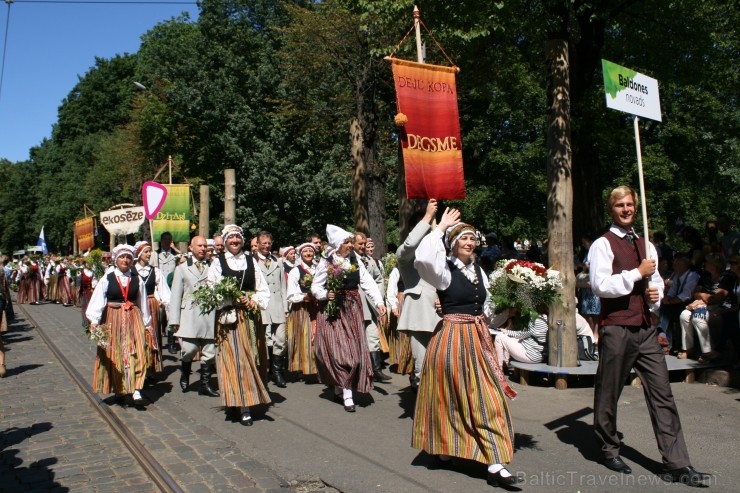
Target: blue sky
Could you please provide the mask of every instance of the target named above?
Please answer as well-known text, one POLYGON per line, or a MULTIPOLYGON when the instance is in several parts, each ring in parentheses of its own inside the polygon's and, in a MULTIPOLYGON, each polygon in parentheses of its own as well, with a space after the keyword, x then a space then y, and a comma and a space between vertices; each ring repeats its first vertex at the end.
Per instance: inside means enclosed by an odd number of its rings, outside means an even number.
POLYGON ((95 57, 110 58, 118 54, 135 53, 139 50, 141 36, 157 24, 188 11, 192 19, 197 18, 198 10, 195 3, 163 4, 174 0, 129 0, 136 3, 103 3, 109 0, 98 0, 94 3, 71 3, 67 0, 37 2, 33 0, 14 0, 10 7, 8 23, 8 5, 3 1, 0 5, 0 47, 5 47, 5 63, 0 99, 0 157, 14 162, 29 159, 29 149, 51 135, 52 125, 56 122, 59 106, 79 80, 95 63, 95 57))

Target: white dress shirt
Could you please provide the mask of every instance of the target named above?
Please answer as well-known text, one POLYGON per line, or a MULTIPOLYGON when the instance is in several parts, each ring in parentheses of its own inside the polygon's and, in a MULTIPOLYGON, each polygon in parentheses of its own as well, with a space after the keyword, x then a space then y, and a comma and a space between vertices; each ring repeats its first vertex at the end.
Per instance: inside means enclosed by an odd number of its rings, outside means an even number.
MULTIPOLYGON (((86 317, 92 323, 99 324, 104 310, 107 304, 107 292, 109 285, 107 274, 100 279, 95 287, 86 311, 86 317)), ((148 308, 146 289, 144 284, 140 279, 138 293, 136 303, 141 311, 143 321, 146 327, 151 324, 151 317, 148 308)), ((131 270, 124 273, 117 268, 114 268, 113 273, 123 287, 127 286, 131 279, 131 270)))
POLYGON ((301 291, 300 282, 301 278, 304 274, 300 267, 312 275, 315 275, 315 268, 313 264, 309 265, 305 264, 302 260, 297 263, 295 267, 289 271, 288 277, 287 294, 287 299, 289 303, 299 303, 303 302, 305 293, 301 291))
MULTIPOLYGON (((629 295, 632 291, 636 282, 640 281, 642 277, 637 267, 614 274, 612 272, 612 265, 614 257, 609 241, 603 236, 594 241, 589 251, 589 261, 590 265, 589 276, 592 291, 598 296, 604 298, 616 298, 629 295)), ((650 278, 650 286, 658 288, 659 298, 655 304, 649 303, 650 312, 657 313, 664 290, 663 280, 659 273, 657 268, 650 278)), ((622 239, 627 235, 628 231, 612 223, 610 231, 622 239)), ((648 242, 649 249, 648 258, 658 259, 657 251, 652 243, 648 242)), ((638 241, 643 241, 638 237, 638 241)))

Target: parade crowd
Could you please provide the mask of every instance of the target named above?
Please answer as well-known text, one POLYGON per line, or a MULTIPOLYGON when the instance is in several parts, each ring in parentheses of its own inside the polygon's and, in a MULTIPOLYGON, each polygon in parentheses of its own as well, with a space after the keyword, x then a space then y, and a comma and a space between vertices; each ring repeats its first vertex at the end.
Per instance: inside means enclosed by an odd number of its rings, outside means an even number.
MULTIPOLYGON (((411 445, 433 456, 433 467, 454 468, 456 458, 487 464, 489 485, 515 489, 517 474, 506 469, 514 457, 513 419, 508 402, 516 396, 505 376, 512 360, 528 363, 547 362, 548 304, 559 287, 558 273, 547 268, 547 243, 500 241, 494 233, 484 235, 462 220, 457 209, 438 210, 434 199, 414 217, 416 224, 395 252, 380 259, 374 257, 374 241, 362 233, 327 224, 325 242, 318 233, 307 234, 303 244, 275 249, 272 235, 265 230, 250 238, 238 225, 227 225, 214 238, 192 237, 186 253, 175 249, 170 233, 162 233, 157 251, 146 241, 115 246, 109 259, 88 255, 75 259, 57 257, 4 259, 0 304, 4 327, 12 313, 10 290, 17 289, 17 304, 56 303, 81 309, 81 324, 98 347, 91 380, 96 393, 109 394, 112 402, 146 408, 148 402, 142 390, 156 381, 162 369, 163 350, 179 356, 181 392, 192 391, 192 372, 198 371, 197 393, 207 398, 218 398, 229 420, 252 427, 254 406, 271 404, 269 385, 285 389, 296 377, 331 387, 339 412, 356 413, 354 398, 392 380, 386 370, 408 375, 410 386, 417 395, 411 445)), ((632 228, 638 201, 634 190, 618 186, 608 198, 613 225, 600 238, 585 238, 577 266, 577 335, 596 346, 599 365, 595 381, 594 430, 606 468, 628 475, 632 469, 620 458, 616 416, 617 400, 632 367, 642 380, 667 480, 700 487, 708 477, 691 466, 668 378, 665 354, 712 363, 734 352, 735 366, 740 342, 738 315, 740 233, 732 231, 726 215, 715 222, 715 234, 706 243, 694 237, 689 252, 674 252, 657 233, 652 244, 637 236, 632 228)), ((5 375, 5 355, 0 345, 0 377, 5 375)))

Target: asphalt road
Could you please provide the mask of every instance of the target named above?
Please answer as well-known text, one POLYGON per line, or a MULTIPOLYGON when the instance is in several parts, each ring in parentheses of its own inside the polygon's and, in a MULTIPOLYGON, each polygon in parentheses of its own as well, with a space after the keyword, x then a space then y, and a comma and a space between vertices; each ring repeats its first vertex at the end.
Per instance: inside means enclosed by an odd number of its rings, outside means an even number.
MULTIPOLYGON (((163 380, 145 393, 154 401, 145 412, 123 409, 119 414, 156 455, 162 451, 165 465, 176 478, 198 467, 223 468, 230 452, 244 457, 245 474, 254 477, 257 473, 276 480, 276 487, 305 491, 339 491, 347 493, 485 492, 494 490, 485 483, 485 466, 469 463, 458 465, 457 471, 427 469, 429 457, 409 446, 415 395, 407 388, 408 378, 396 374, 390 384, 378 385, 370 395, 357 398, 357 413, 345 413, 321 384, 298 381, 281 390, 271 385, 273 405, 256 413, 252 428, 225 421, 218 399, 198 396, 196 392, 181 393, 177 384, 179 373, 176 359, 167 353, 163 380), (167 456, 167 444, 179 440, 178 433, 196 437, 191 445, 197 450, 204 436, 218 454, 192 454, 185 464, 167 456)), ((621 454, 634 470, 630 477, 613 473, 597 463, 598 453, 591 430, 593 388, 558 390, 542 386, 525 387, 512 383, 520 395, 511 403, 516 439, 516 454, 510 470, 522 476, 521 491, 534 492, 647 491, 675 492, 688 487, 665 483, 656 475, 662 468, 641 388, 626 387, 619 403, 619 425, 625 443, 621 454)), ((673 383, 673 388, 693 464, 698 470, 712 474, 711 491, 738 492, 735 482, 740 480, 740 461, 736 455, 740 437, 740 390, 699 384, 673 383)), ((31 314, 83 375, 92 375, 94 349, 81 333, 78 310, 55 305, 25 306, 31 314)))

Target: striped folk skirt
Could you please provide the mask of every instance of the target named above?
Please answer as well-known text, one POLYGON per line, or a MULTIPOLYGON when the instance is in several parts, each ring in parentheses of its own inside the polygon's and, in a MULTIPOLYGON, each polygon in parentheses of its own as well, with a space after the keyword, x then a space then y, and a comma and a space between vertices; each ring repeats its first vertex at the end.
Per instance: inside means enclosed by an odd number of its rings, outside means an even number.
POLYGON ((105 309, 100 324, 108 324, 110 332, 109 345, 105 348, 98 346, 93 376, 93 390, 100 393, 131 394, 134 390, 143 388, 146 370, 148 362, 145 332, 145 328, 140 310, 135 304, 126 310, 122 304, 114 303, 109 303, 105 309))
POLYGON ((293 304, 286 325, 286 343, 288 354, 288 371, 295 372, 300 372, 304 375, 312 375, 317 373, 313 344, 318 306, 316 302, 309 302, 293 304))
POLYGON ((30 284, 30 280, 24 276, 21 279, 18 284, 18 288, 19 286, 16 302, 19 304, 25 304, 29 303, 30 284))
POLYGON ((148 369, 152 372, 158 372, 162 371, 162 358, 161 351, 159 346, 161 325, 160 316, 160 304, 154 295, 147 295, 148 308, 151 318, 151 328, 146 330, 146 341, 149 352, 149 364, 148 369))
POLYGON ((87 327, 90 323, 89 319, 87 319, 86 312, 88 306, 92 295, 92 289, 86 290, 80 289, 79 298, 79 305, 81 310, 82 324, 83 327, 87 327))
POLYGON ((258 315, 253 315, 243 308, 235 308, 237 315, 237 323, 224 325, 218 322, 220 312, 216 312, 216 337, 218 349, 216 356, 217 372, 222 406, 227 407, 248 407, 260 404, 269 404, 271 400, 264 384, 267 374, 267 352, 264 328, 258 315))
POLYGON ((324 311, 320 310, 317 316, 317 327, 314 342, 314 348, 319 378, 322 383, 345 388, 353 388, 362 393, 369 393, 373 388, 372 376, 373 372, 364 329, 363 311, 360 296, 356 290, 338 292, 339 313, 337 317, 328 317, 324 311))
POLYGON ((416 403, 412 436, 412 447, 423 450, 432 455, 442 454, 476 461, 487 464, 507 464, 512 460, 514 436, 508 403, 492 365, 483 351, 492 351, 490 341, 481 341, 481 333, 474 323, 459 323, 445 320, 440 328, 431 338, 423 366, 416 403))
POLYGON ((51 302, 55 302, 60 301, 61 303, 58 287, 59 276, 56 274, 52 274, 49 276, 49 280, 47 292, 47 300, 51 302))
POLYGON ((69 280, 65 275, 61 275, 63 276, 58 276, 57 285, 57 300, 63 304, 68 306, 74 304, 74 298, 71 286, 69 280))
MULTIPOLYGON (((411 374, 414 370, 414 361, 411 349, 410 338, 407 331, 398 332, 397 328, 398 322, 398 317, 395 317, 389 310, 389 328, 388 335, 390 350, 390 355, 389 359, 391 365, 396 364, 396 373, 404 375, 411 374)), ((403 293, 399 293, 398 300, 399 317, 403 307, 403 302, 404 298, 403 293)))

